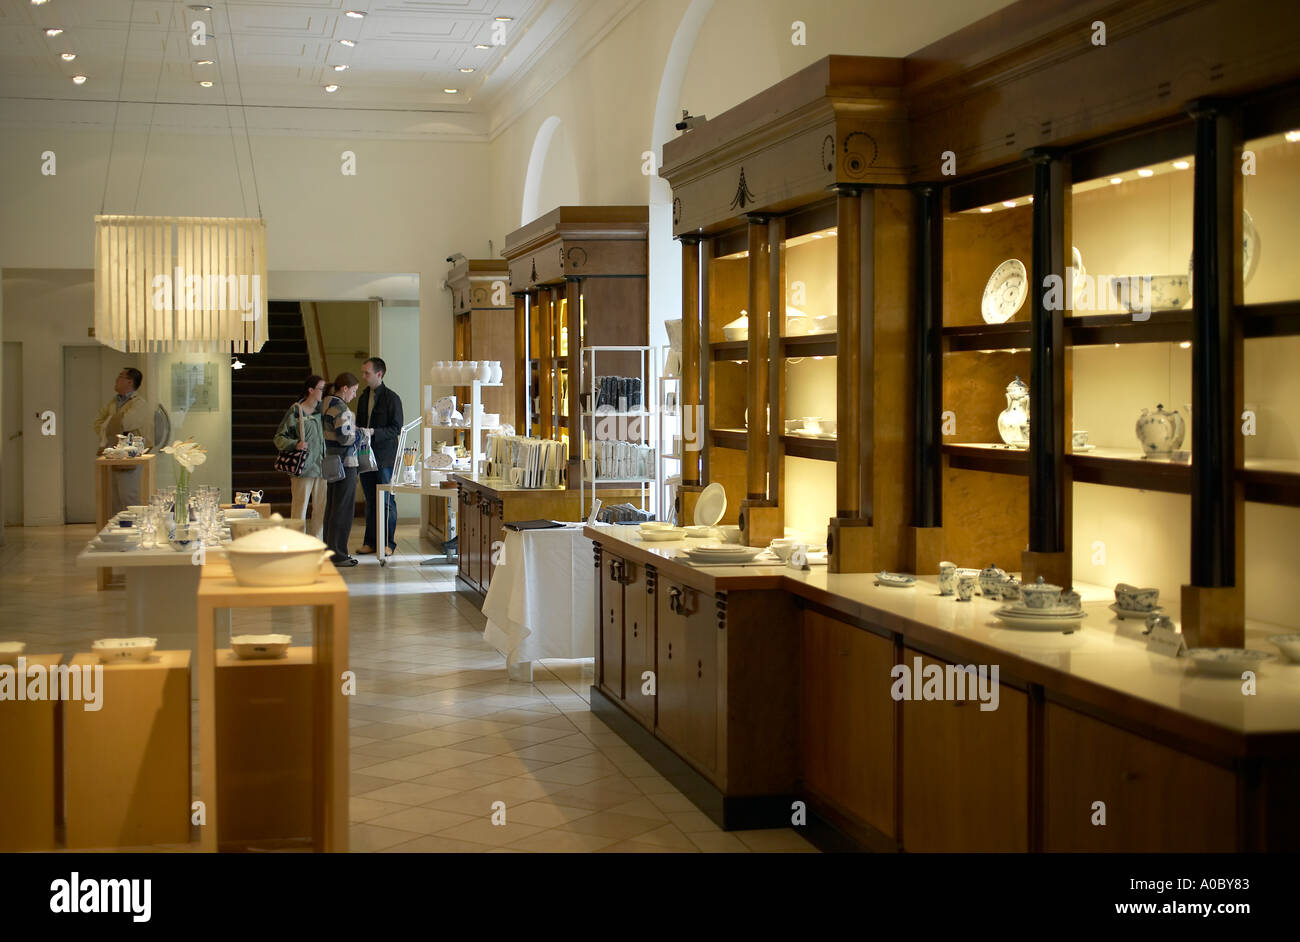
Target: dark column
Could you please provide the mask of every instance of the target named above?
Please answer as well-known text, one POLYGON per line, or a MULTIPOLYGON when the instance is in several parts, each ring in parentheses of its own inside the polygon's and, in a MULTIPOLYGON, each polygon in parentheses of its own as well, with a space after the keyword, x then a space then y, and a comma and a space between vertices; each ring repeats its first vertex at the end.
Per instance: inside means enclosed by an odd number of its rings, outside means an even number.
POLYGON ((939 527, 942 521, 941 409, 942 397, 942 190, 935 184, 917 185, 917 326, 915 337, 916 394, 914 420, 913 461, 913 527, 939 527))

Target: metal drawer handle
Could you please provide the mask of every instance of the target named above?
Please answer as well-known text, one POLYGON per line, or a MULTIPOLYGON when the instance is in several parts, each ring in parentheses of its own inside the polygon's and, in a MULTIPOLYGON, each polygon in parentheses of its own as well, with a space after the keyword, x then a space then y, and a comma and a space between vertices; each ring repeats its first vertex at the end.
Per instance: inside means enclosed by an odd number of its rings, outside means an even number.
POLYGON ((676 586, 670 586, 668 598, 670 611, 678 615, 684 615, 684 608, 682 604, 682 599, 683 593, 681 588, 676 586))

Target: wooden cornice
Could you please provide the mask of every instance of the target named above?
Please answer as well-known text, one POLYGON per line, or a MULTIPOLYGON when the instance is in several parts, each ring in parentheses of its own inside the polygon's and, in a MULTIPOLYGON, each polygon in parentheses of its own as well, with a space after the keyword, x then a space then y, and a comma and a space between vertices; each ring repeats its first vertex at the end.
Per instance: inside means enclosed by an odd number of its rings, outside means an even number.
POLYGON ((557 241, 648 240, 648 206, 612 205, 608 206, 577 206, 559 207, 509 234, 506 239, 502 255, 508 262, 557 241))

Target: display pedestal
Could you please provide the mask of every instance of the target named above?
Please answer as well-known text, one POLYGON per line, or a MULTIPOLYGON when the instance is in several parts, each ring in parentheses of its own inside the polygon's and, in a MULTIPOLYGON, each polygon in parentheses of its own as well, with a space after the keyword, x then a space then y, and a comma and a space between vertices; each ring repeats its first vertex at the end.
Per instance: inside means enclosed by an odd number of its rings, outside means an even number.
MULTIPOLYGON (((97 531, 103 530, 112 516, 113 474, 117 471, 141 468, 140 490, 139 495, 141 503, 148 503, 154 491, 155 471, 155 455, 145 455, 140 457, 116 459, 97 457, 94 462, 94 472, 97 531)), ((121 587, 121 583, 113 582, 111 567, 101 567, 96 572, 97 590, 121 587)))
POLYGON ((1022 552, 1021 579, 1022 584, 1034 583, 1040 576, 1047 583, 1067 588, 1073 586, 1073 571, 1072 554, 1068 552, 1039 552, 1026 550, 1022 552))
MULTIPOLYGON (((0 852, 47 851, 55 847, 56 808, 61 807, 61 751, 58 747, 59 713, 64 704, 54 699, 32 700, 0 699, 0 743, 4 743, 4 771, 0 779, 0 852)), ((26 655, 26 667, 40 665, 48 669, 62 663, 61 654, 26 655)), ((80 710, 81 704, 74 702, 69 706, 80 710)), ((14 682, 24 682, 16 674, 14 682)))
POLYGON ((1244 590, 1240 587, 1208 587, 1185 585, 1181 587, 1181 627, 1188 647, 1227 647, 1240 648, 1245 646, 1244 590))
MULTIPOLYGON (((348 706, 343 673, 348 670, 348 635, 349 601, 347 588, 336 568, 324 561, 315 584, 289 587, 253 587, 237 585, 226 560, 212 560, 203 568, 197 600, 199 667, 201 796, 206 808, 206 824, 201 833, 202 850, 217 852, 223 831, 220 802, 222 794, 218 715, 224 710, 218 690, 217 627, 223 628, 222 641, 227 641, 232 608, 312 607, 313 613, 311 673, 311 839, 316 851, 346 852, 348 847, 348 706)), ((294 710, 286 703, 283 710, 290 716, 294 710)))
POLYGON ((784 518, 781 508, 777 505, 764 501, 752 501, 747 499, 741 502, 738 521, 740 525, 742 545, 767 547, 774 540, 784 536, 784 518))
MULTIPOLYGON (((84 710, 84 700, 63 703, 66 809, 66 844, 68 848, 108 848, 165 843, 184 844, 190 841, 191 791, 191 713, 190 684, 191 652, 187 651, 156 651, 147 662, 103 665, 98 711, 84 710)), ((97 656, 85 653, 74 656, 72 667, 101 666, 97 656)))
POLYGON ((857 573, 874 571, 874 530, 868 521, 858 518, 837 518, 830 519, 828 529, 828 571, 834 573, 857 573))

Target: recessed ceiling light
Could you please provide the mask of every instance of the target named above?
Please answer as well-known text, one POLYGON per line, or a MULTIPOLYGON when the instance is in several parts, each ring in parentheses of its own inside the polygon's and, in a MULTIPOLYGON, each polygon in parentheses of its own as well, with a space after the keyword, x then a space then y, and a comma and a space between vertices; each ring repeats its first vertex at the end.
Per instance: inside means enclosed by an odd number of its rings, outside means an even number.
POLYGON ((1123 181, 1122 177, 1116 176, 1109 179, 1110 184, 1115 185, 1122 183, 1123 181))
POLYGON ((356 43, 355 41, 348 39, 338 39, 339 44, 349 47, 355 47, 356 43))
POLYGON ((203 12, 207 13, 212 11, 212 6, 204 4, 189 4, 188 9, 199 12, 203 12))
POLYGON ((493 19, 498 22, 511 22, 514 18, 507 16, 498 16, 493 19))
POLYGON ((349 10, 345 12, 345 16, 356 19, 362 19, 366 14, 362 12, 354 10, 349 10))
MULTIPOLYGON (((486 50, 492 48, 487 44, 483 44, 475 44, 475 49, 486 50)), ((1295 133, 1300 133, 1300 132, 1292 132, 1295 133)))
POLYGON ((337 64, 332 67, 334 71, 338 72, 345 71, 350 67, 346 64, 337 64))
POLYGON ((1145 178, 1150 177, 1154 175, 1154 171, 1147 168, 1142 169, 1138 170, 1138 175, 1145 178))
POLYGON ((1300 130, 1287 131, 1285 135, 1285 140, 1289 142, 1300 142, 1300 130))
POLYGON ((454 94, 458 93, 459 89, 455 88, 444 88, 443 91, 448 94, 454 94))
POLYGON ((1013 208, 1016 204, 1014 200, 1006 200, 1008 201, 1003 201, 1002 205, 1007 208, 1013 208))
POLYGON ((462 73, 472 73, 476 70, 472 67, 463 67, 458 70, 462 73))
POLYGON ((32 5, 37 5, 35 6, 43 5, 48 1, 46 0, 31 0, 32 5))
POLYGON ((214 83, 209 80, 199 81, 200 85, 205 88, 212 87, 214 83))
POLYGON ((1183 160, 1178 160, 1173 162, 1173 168, 1180 170, 1184 170, 1189 169, 1190 165, 1189 161, 1183 160))
POLYGON ((47 28, 45 31, 45 35, 48 37, 56 37, 62 34, 65 31, 61 28, 47 28))
POLYGON ((76 59, 76 54, 74 53, 66 52, 61 54, 61 59, 64 61, 72 61, 76 59))
POLYGON ((208 66, 214 64, 214 60, 208 59, 200 59, 202 60, 197 60, 195 64, 198 66, 208 66))
POLYGON ((80 85, 86 83, 87 77, 83 75, 76 75, 72 77, 73 83, 80 85))
POLYGON ((989 207, 980 207, 980 213, 991 213, 993 210, 989 207))
POLYGON ((337 91, 340 86, 336 84, 329 84, 324 86, 324 90, 328 93, 333 93, 337 91))

